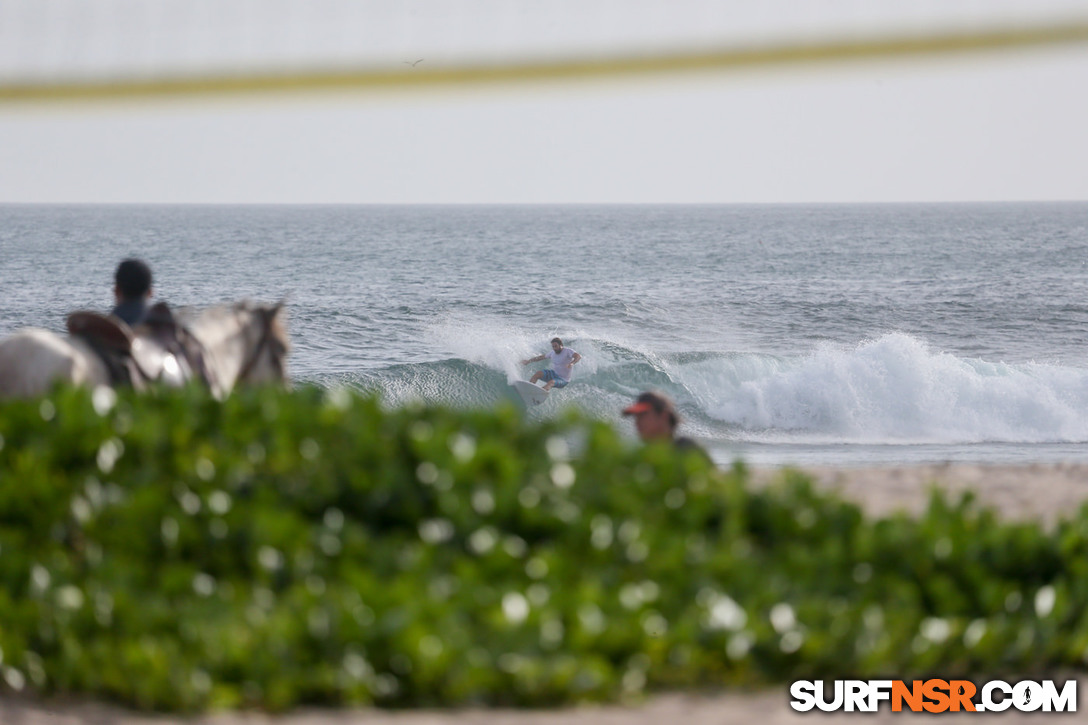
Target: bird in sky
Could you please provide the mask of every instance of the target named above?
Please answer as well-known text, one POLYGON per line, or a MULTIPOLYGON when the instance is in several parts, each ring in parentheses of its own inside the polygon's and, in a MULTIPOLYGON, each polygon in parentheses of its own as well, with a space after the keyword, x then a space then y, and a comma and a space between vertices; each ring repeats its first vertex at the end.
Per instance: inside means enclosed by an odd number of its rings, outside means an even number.
POLYGON ((408 64, 414 67, 418 64, 424 60, 422 58, 414 61, 404 61, 402 62, 408 64))

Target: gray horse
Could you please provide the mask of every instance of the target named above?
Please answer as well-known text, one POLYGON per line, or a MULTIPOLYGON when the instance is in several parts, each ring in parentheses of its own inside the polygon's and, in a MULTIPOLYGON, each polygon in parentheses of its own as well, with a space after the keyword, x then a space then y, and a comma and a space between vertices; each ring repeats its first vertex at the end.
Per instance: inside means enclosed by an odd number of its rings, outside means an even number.
MULTIPOLYGON (((118 383, 118 374, 108 355, 103 354, 103 347, 125 346, 126 359, 131 363, 134 351, 154 349, 155 366, 149 374, 147 365, 133 367, 135 374, 148 378, 144 382, 160 381, 168 385, 180 384, 193 375, 203 379, 217 398, 225 397, 238 384, 287 383, 286 357, 289 349, 282 304, 268 305, 240 302, 235 304, 209 308, 180 327, 189 342, 188 348, 198 350, 199 370, 190 370, 190 362, 164 348, 141 325, 135 333, 116 321, 105 324, 107 345, 102 344, 103 338, 91 334, 63 337, 47 330, 32 328, 21 330, 0 342, 0 397, 31 397, 45 394, 58 382, 87 386, 114 385, 118 383)), ((140 387, 138 378, 127 381, 140 387)))

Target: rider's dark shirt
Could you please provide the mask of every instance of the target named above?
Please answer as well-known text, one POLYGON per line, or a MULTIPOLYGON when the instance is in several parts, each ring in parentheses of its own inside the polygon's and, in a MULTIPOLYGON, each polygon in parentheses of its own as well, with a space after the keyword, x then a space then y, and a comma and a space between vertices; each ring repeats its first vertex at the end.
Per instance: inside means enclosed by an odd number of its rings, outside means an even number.
POLYGON ((692 450, 697 451, 710 462, 712 459, 705 449, 692 439, 687 437, 676 437, 673 441, 676 450, 683 452, 692 451, 692 450))
POLYGON ((130 326, 134 326, 142 322, 147 313, 148 306, 145 299, 141 299, 135 300, 125 300, 115 306, 111 313, 125 322, 130 326))

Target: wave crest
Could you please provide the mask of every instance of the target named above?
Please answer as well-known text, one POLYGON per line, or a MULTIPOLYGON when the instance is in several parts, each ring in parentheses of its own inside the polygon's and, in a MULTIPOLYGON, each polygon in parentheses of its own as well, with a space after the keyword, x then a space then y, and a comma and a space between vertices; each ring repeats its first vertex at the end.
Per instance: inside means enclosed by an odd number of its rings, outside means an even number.
MULTIPOLYGON (((1088 443, 1088 370, 1042 363, 1010 364, 961 357, 932 349, 926 342, 905 333, 893 333, 853 345, 821 344, 808 353, 786 356, 747 352, 703 352, 659 353, 619 341, 589 337, 571 338, 569 343, 587 359, 576 371, 574 383, 540 409, 547 416, 569 403, 598 418, 617 419, 624 404, 642 389, 660 389, 674 397, 692 435, 726 441, 889 444, 1026 443, 1088 443)), ((522 368, 516 361, 527 353, 527 337, 503 335, 442 361, 392 366, 339 382, 377 391, 393 406, 419 400, 466 407, 484 407, 510 396, 509 381, 528 376, 533 368, 522 368)))

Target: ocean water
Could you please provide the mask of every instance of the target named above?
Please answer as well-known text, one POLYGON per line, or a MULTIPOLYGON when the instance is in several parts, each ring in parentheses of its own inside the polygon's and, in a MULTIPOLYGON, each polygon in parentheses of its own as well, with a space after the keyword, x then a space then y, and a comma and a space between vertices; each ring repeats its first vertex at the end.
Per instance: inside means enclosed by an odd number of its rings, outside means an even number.
POLYGON ((155 296, 176 305, 200 306, 244 297, 288 300, 292 377, 329 387, 343 385, 379 392, 390 406, 421 399, 462 407, 492 406, 509 395, 508 382, 531 373, 517 361, 545 351, 556 334, 584 357, 571 384, 528 415, 549 416, 573 405, 634 435, 619 411, 638 391, 660 388, 674 397, 684 419, 682 431, 699 439, 723 464, 738 457, 757 465, 808 464, 862 465, 941 461, 1030 462, 1088 459, 1088 202, 1046 204, 642 206, 0 206, 0 337, 27 325, 60 331, 70 309, 110 307, 113 268, 123 256, 142 256, 156 271, 155 296))

